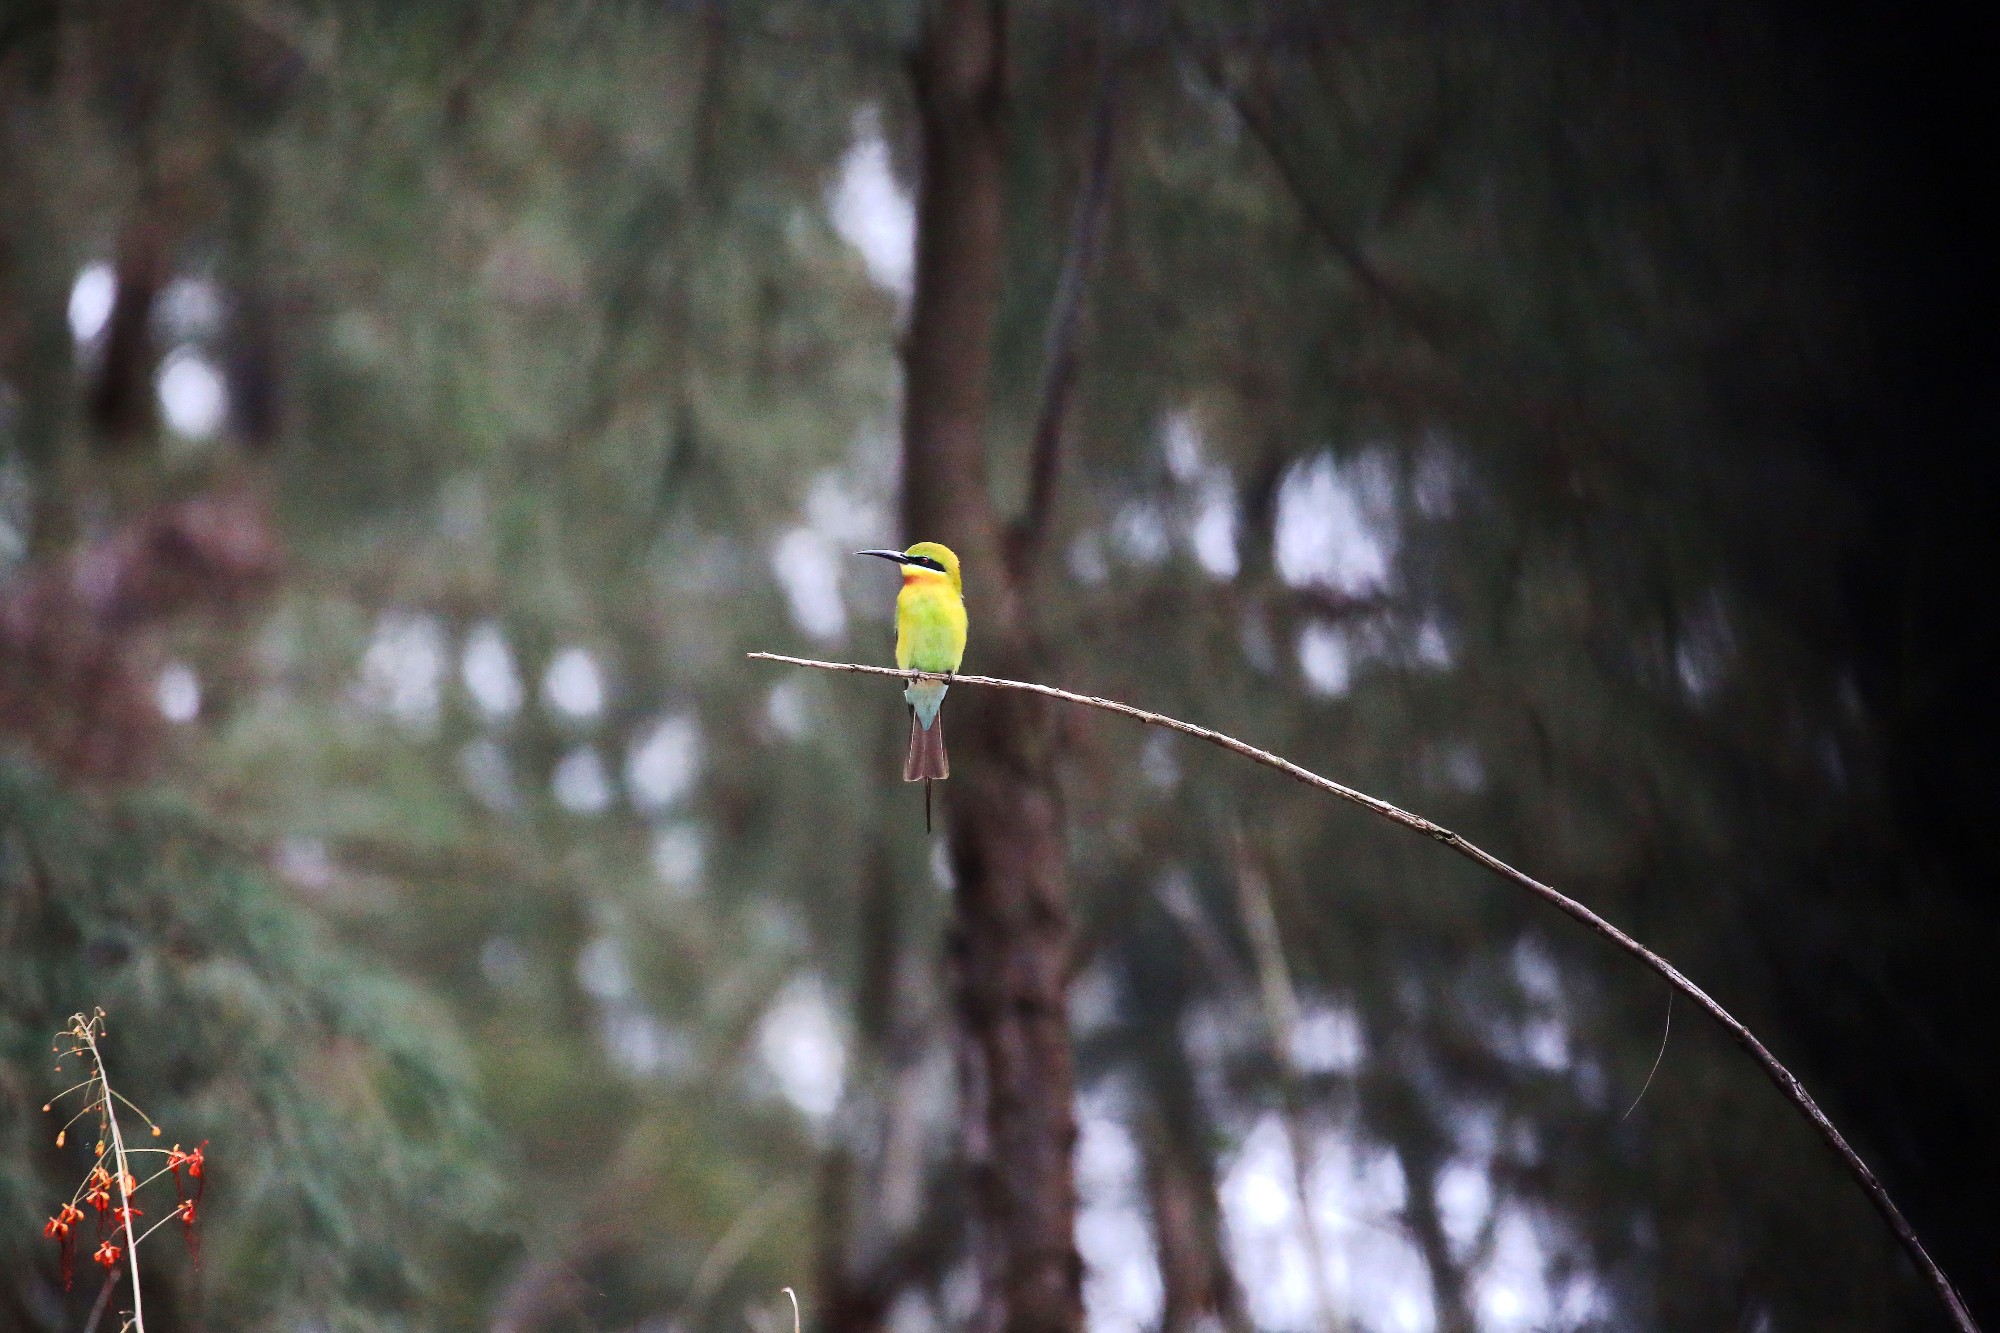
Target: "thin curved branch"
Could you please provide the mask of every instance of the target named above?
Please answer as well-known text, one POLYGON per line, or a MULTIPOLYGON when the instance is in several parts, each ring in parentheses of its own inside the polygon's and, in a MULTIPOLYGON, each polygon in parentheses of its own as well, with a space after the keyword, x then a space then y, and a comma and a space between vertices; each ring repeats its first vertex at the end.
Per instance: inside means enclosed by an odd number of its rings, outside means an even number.
POLYGON ((1879 1180, 1789 1069, 1747 1027, 1664 958, 1580 902, 1517 869, 1446 828, 1381 799, 1323 777, 1291 761, 1216 731, 1118 702, 1033 683, 962 674, 949 676, 852 663, 835 663, 753 651, 748 658, 810 668, 1023 691, 1119 715, 1214 744, 1430 838, 1539 897, 1641 961, 1715 1020, 1760 1066, 1782 1094, 1811 1123, 1865 1193, 1934 1290, 1961 1333, 1981 1333, 1968 1308, 1879 1180))

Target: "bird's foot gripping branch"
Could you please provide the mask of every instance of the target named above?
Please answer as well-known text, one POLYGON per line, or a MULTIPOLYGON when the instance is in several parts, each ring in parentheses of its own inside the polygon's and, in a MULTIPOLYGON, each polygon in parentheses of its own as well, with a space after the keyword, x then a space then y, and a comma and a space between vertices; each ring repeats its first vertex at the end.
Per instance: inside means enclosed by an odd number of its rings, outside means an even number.
MULTIPOLYGON (((954 673, 950 683, 1026 692, 1110 713, 1199 739, 1230 751, 1440 843, 1539 898, 1601 935, 1663 978, 1677 992, 1706 1012, 1756 1061, 1784 1097, 1809 1122, 1874 1205, 1962 1333, 1979 1333, 1979 1327, 1958 1293, 1879 1180, 1789 1069, 1741 1022, 1664 958, 1577 900, 1526 874, 1448 829, 1390 803, 1324 777, 1286 759, 1216 731, 1116 701, 1084 695, 1036 683, 954 673)), ((947 680, 944 673, 829 662, 755 651, 748 658, 821 670, 898 677, 914 682, 947 680)))

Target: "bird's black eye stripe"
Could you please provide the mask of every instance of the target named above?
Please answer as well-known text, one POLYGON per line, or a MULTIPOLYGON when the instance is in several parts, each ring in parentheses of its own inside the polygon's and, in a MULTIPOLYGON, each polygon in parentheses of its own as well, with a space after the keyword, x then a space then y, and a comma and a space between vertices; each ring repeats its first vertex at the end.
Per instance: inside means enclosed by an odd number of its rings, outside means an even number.
POLYGON ((939 573, 946 572, 944 566, 936 559, 927 557, 910 557, 908 562, 939 573))

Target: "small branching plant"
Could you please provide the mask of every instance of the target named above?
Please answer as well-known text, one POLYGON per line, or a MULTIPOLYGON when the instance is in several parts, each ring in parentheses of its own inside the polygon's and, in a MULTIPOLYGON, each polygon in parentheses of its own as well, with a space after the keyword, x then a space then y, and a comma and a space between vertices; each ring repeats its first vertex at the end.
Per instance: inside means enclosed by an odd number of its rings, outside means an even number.
POLYGON ((131 1280, 131 1309, 124 1327, 138 1333, 145 1329, 139 1262, 139 1248, 160 1227, 177 1222, 194 1266, 200 1267, 196 1214, 206 1182, 205 1142, 187 1151, 180 1147, 128 1146, 119 1115, 120 1107, 147 1126, 151 1140, 163 1137, 160 1125, 113 1087, 100 1045, 106 1031, 103 1009, 75 1015, 56 1041, 57 1073, 65 1072, 66 1062, 79 1061, 85 1077, 52 1098, 43 1109, 52 1114, 69 1098, 81 1096, 82 1104, 56 1133, 56 1147, 63 1148, 80 1121, 94 1132, 92 1165, 71 1197, 44 1225, 44 1235, 58 1243, 64 1290, 73 1286, 74 1262, 84 1222, 95 1218, 93 1260, 108 1271, 99 1313, 124 1264, 131 1280), (176 1204, 146 1226, 139 1196, 164 1178, 172 1179, 176 1204), (135 1159, 147 1173, 141 1177, 134 1168, 135 1159))

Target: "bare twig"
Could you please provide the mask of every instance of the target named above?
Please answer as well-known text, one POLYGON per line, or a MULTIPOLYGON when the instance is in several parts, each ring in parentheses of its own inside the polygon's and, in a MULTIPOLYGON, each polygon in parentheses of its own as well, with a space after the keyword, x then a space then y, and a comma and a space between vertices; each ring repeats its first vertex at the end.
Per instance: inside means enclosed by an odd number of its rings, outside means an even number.
POLYGON ((1128 717, 1145 724, 1188 735, 1233 752, 1440 843, 1551 904, 1642 962, 1715 1020, 1754 1059, 1780 1091, 1811 1124, 1857 1182, 1932 1287, 1961 1333, 1980 1333, 1979 1326, 1950 1281, 1872 1171, 1788 1068, 1742 1023, 1667 960, 1583 904, 1510 865, 1444 827, 1383 800, 1321 776, 1289 760, 1216 731, 1119 702, 1032 683, 966 674, 944 675, 860 664, 828 662, 760 652, 747 654, 748 658, 823 670, 1022 691, 1128 717))
POLYGON ((1634 1112, 1648 1090, 1661 1065, 1670 1036, 1674 993, 1670 990, 1662 1038, 1656 1057, 1641 1088, 1631 1104, 1620 1118, 1621 1123, 1634 1112))

